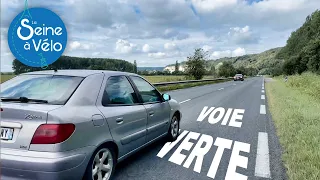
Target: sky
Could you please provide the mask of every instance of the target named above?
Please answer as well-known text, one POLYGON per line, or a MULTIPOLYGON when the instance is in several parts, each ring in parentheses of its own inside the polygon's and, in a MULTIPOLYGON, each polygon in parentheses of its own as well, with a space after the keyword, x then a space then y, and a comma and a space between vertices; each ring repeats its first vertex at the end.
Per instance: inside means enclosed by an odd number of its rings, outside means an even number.
MULTIPOLYGON (((172 63, 184 61, 193 53, 195 48, 202 48, 209 53, 209 59, 217 59, 223 57, 239 56, 247 54, 259 53, 272 48, 284 46, 291 33, 302 25, 308 15, 320 7, 320 0, 45 0, 29 0, 29 7, 45 7, 57 13, 65 23, 68 33, 68 43, 63 55, 82 57, 116 58, 132 62, 136 60, 139 67, 150 66, 154 67, 158 66, 162 67, 172 63)), ((15 16, 23 10, 24 0, 1 0, 1 72, 12 71, 12 62, 14 58, 8 47, 7 40, 8 27, 15 16)))

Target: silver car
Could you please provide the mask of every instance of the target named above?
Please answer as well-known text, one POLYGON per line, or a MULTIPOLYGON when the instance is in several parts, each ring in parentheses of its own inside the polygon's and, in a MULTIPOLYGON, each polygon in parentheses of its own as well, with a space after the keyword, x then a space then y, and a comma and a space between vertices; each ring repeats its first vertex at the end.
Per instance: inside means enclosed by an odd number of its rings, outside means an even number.
POLYGON ((1 85, 1 180, 12 179, 69 180, 74 179, 79 180, 83 179, 92 180, 106 180, 111 179, 117 163, 149 144, 160 138, 165 137, 172 141, 176 139, 178 135, 181 116, 179 104, 167 94, 160 94, 155 87, 139 75, 121 72, 91 70, 60 70, 56 71, 45 71, 26 73, 18 76, 6 82, 1 85))

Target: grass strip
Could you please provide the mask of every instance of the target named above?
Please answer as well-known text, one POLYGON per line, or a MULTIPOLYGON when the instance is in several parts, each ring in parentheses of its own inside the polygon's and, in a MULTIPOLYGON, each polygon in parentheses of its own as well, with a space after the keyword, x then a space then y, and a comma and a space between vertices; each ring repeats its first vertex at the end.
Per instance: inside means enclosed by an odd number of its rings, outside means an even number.
POLYGON ((231 80, 216 80, 218 81, 204 82, 188 83, 183 84, 179 84, 163 86, 158 86, 157 89, 162 92, 169 91, 173 90, 182 89, 198 86, 201 86, 210 84, 214 84, 224 82, 229 81, 231 80))
POLYGON ((296 180, 320 180, 320 107, 319 88, 317 96, 314 92, 314 83, 320 83, 320 77, 316 78, 311 78, 317 82, 310 83, 310 74, 300 76, 290 76, 286 84, 283 79, 277 78, 276 81, 266 83, 266 90, 269 106, 276 129, 283 151, 282 159, 286 168, 289 179, 296 180))

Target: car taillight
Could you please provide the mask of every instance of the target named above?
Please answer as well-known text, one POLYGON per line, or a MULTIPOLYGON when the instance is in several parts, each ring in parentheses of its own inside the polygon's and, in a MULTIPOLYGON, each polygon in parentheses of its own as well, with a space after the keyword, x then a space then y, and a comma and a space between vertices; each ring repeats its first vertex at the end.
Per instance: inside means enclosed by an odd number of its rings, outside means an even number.
POLYGON ((54 144, 62 142, 69 138, 71 136, 75 129, 75 125, 73 124, 43 124, 38 127, 31 141, 31 144, 54 144))

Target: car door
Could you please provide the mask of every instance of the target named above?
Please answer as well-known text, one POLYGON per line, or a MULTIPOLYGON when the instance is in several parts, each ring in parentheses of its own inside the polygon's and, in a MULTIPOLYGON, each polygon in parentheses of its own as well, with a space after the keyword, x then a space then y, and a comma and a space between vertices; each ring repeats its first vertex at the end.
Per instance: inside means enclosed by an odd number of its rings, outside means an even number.
POLYGON ((106 119, 113 138, 116 142, 119 148, 119 157, 125 155, 146 143, 146 135, 147 115, 145 107, 139 102, 138 95, 135 91, 131 84, 128 80, 126 76, 110 76, 106 81, 100 106, 98 107, 105 117, 106 119))
POLYGON ((163 100, 161 94, 156 90, 157 89, 144 79, 138 76, 130 76, 130 78, 134 84, 136 88, 139 93, 139 97, 143 103, 147 111, 148 118, 147 129, 147 142, 151 141, 160 136, 163 135, 168 132, 169 125, 170 119, 170 112, 171 108, 170 107, 169 102, 163 100))

